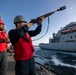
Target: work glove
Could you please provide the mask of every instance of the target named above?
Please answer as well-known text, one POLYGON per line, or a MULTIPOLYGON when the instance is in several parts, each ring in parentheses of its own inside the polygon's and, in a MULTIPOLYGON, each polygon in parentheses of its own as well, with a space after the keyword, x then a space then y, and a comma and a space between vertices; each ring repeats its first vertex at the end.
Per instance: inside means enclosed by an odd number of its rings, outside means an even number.
POLYGON ((30 23, 34 23, 32 24, 36 23, 36 20, 35 19, 31 19, 30 23))
POLYGON ((39 17, 35 19, 33 19, 29 22, 34 24, 37 23, 38 25, 42 25, 41 24, 44 19, 44 16, 40 17, 39 17))

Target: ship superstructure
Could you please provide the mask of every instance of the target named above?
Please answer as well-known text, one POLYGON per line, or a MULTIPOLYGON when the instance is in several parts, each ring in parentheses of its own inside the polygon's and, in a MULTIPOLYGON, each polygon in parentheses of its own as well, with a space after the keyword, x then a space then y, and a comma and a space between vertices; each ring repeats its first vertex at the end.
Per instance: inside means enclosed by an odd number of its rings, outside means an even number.
POLYGON ((46 43, 40 43, 39 45, 41 48, 48 49, 63 50, 76 51, 76 22, 72 22, 68 24, 65 26, 65 27, 60 29, 56 34, 54 33, 53 32, 53 36, 50 40, 49 38, 49 43, 45 44, 46 43))

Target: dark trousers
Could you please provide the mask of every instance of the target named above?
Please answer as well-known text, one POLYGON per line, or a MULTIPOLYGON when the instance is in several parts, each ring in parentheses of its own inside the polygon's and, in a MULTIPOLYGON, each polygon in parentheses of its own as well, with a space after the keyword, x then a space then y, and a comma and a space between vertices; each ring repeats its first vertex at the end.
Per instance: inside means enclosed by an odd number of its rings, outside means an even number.
POLYGON ((7 52, 1 52, 0 55, 0 75, 6 75, 7 67, 7 52))
POLYGON ((35 63, 34 58, 29 59, 31 60, 18 61, 16 61, 15 68, 15 75, 36 75, 35 67, 35 63))

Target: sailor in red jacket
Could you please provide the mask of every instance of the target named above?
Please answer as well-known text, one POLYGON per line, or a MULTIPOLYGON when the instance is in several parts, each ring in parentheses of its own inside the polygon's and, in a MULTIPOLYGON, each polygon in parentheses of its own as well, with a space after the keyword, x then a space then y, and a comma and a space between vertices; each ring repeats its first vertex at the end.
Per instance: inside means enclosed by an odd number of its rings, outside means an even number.
POLYGON ((9 41, 8 36, 6 32, 3 30, 5 29, 3 21, 0 19, 0 75, 6 75, 7 65, 7 55, 6 51, 8 47, 7 41, 8 43, 9 41))
POLYGON ((15 17, 14 22, 14 23, 16 27, 16 29, 13 29, 9 31, 9 37, 12 44, 14 48, 15 60, 16 60, 15 71, 15 75, 36 75, 35 70, 35 64, 33 56, 34 56, 34 48, 32 42, 31 37, 35 36, 40 33, 42 25, 41 24, 44 19, 44 17, 41 17, 42 20, 39 20, 37 23, 38 25, 36 29, 32 31, 28 31, 29 28, 33 25, 33 21, 29 22, 31 23, 26 23, 26 22, 23 16, 21 15, 19 15, 15 17))

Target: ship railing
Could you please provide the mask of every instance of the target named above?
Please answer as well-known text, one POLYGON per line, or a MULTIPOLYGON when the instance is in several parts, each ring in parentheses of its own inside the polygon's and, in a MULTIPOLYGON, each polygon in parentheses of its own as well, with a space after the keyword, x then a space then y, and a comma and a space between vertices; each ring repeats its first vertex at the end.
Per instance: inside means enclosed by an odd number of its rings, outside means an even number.
POLYGON ((45 70, 46 74, 45 75, 47 74, 48 75, 61 75, 61 74, 53 70, 52 69, 45 66, 37 62, 36 61, 37 66, 38 64, 41 71, 39 74, 39 75, 43 75, 45 74, 41 74, 44 73, 45 70))

